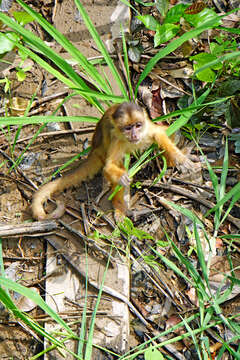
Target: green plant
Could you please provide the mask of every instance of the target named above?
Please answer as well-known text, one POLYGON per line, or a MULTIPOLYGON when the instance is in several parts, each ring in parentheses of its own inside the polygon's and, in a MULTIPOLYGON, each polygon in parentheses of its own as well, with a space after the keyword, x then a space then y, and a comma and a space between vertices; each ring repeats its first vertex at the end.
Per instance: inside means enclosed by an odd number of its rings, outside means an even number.
POLYGON ((220 19, 214 11, 210 9, 206 8, 200 12, 196 14, 188 14, 187 11, 190 6, 183 4, 178 4, 174 6, 168 10, 168 4, 167 4, 158 7, 163 19, 161 24, 153 16, 149 15, 138 15, 137 18, 142 21, 145 26, 149 29, 155 31, 154 40, 154 46, 156 47, 170 40, 180 33, 182 28, 180 24, 180 20, 183 19, 194 28, 198 28, 198 27, 208 23, 211 20, 215 19, 214 27, 220 25, 220 19))
POLYGON ((200 80, 206 82, 213 82, 217 75, 216 71, 222 74, 228 72, 235 76, 239 76, 240 68, 240 52, 237 51, 238 47, 236 41, 237 40, 228 40, 222 36, 220 36, 215 38, 215 43, 214 41, 210 43, 210 53, 200 53, 189 58, 194 62, 193 67, 196 73, 196 77, 200 80))
MULTIPOLYGON (((8 63, 9 62, 4 59, 5 54, 9 52, 10 52, 16 48, 17 49, 16 45, 20 40, 20 36, 18 33, 6 30, 6 31, 0 33, 0 62, 4 62, 8 63)), ((27 58, 24 53, 23 53, 19 50, 18 49, 18 54, 22 60, 20 64, 16 67, 16 74, 18 81, 24 81, 26 77, 26 72, 30 70, 32 66, 24 67, 24 62, 27 58)), ((14 17, 16 22, 22 26, 24 26, 28 23, 33 21, 33 17, 26 12, 20 11, 16 12, 15 10, 13 13, 13 17, 14 17)))

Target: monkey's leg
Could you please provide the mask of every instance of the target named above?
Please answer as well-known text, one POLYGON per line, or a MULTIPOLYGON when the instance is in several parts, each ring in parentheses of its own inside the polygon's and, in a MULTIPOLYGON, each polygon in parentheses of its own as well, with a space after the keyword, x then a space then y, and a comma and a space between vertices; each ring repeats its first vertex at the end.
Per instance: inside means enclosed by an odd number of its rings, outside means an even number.
MULTIPOLYGON (((130 215, 129 204, 129 187, 123 187, 116 193, 117 194, 113 197, 112 202, 114 209, 114 217, 116 221, 122 221, 124 217, 130 215)), ((114 184, 112 187, 112 191, 114 191, 117 184, 114 184)))

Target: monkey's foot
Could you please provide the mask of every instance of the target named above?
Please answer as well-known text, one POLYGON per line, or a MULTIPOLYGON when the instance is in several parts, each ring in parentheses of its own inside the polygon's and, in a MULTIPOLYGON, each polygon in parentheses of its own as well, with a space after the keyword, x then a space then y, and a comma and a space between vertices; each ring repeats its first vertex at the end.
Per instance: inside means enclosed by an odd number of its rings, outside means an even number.
POLYGON ((125 213, 118 209, 115 209, 114 212, 114 218, 116 222, 116 223, 123 222, 125 217, 131 217, 133 216, 133 212, 131 210, 127 210, 125 213))
POLYGON ((126 216, 125 214, 118 209, 115 209, 114 214, 114 219, 116 223, 120 223, 124 221, 124 219, 126 216))

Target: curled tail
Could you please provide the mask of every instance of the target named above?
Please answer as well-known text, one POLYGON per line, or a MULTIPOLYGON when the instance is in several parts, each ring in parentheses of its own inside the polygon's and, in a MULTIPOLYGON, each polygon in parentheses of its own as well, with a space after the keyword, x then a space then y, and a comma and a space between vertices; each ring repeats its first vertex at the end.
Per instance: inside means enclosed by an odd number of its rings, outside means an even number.
POLYGON ((92 152, 84 162, 80 164, 78 168, 64 175, 60 178, 50 182, 40 187, 40 189, 34 194, 32 204, 32 213, 34 218, 38 220, 50 219, 59 218, 63 215, 65 211, 65 207, 63 203, 57 201, 57 207, 52 213, 48 214, 45 211, 43 206, 46 201, 49 200, 54 193, 62 191, 73 186, 79 185, 83 181, 90 179, 101 169, 103 165, 102 161, 98 155, 92 152))

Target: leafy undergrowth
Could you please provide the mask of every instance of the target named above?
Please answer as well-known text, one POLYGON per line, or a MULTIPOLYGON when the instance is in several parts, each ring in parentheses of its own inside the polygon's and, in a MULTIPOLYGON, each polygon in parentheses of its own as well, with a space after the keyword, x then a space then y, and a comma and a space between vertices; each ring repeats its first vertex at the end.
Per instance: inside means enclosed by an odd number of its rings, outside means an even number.
MULTIPOLYGON (((72 162, 88 153, 86 148, 69 160, 69 153, 80 151, 78 145, 71 145, 70 152, 61 137, 61 131, 51 134, 54 141, 41 141, 42 132, 53 122, 97 122, 99 116, 83 115, 69 116, 62 110, 69 101, 81 97, 101 114, 108 105, 138 98, 153 120, 169 123, 168 136, 181 129, 184 136, 183 146, 187 151, 186 140, 193 142, 193 152, 201 160, 202 171, 188 177, 166 168, 166 161, 152 148, 143 154, 138 154, 130 163, 130 176, 135 175, 131 191, 135 217, 123 221, 115 229, 111 228, 111 216, 101 215, 95 205, 99 179, 89 182, 88 196, 81 198, 88 215, 87 221, 82 208, 85 236, 78 223, 78 235, 105 258, 105 270, 99 288, 89 324, 87 315, 89 303, 88 294, 88 283, 94 286, 86 264, 84 272, 86 288, 81 320, 76 321, 70 317, 66 321, 44 301, 45 291, 41 284, 48 278, 43 276, 39 284, 31 277, 24 276, 24 268, 29 272, 43 271, 41 245, 31 240, 31 246, 21 242, 29 241, 28 236, 18 236, 18 250, 10 250, 10 235, 2 235, 1 256, 0 298, 11 317, 11 323, 26 327, 35 340, 33 350, 27 356, 35 359, 57 349, 59 358, 64 358, 64 351, 73 358, 91 359, 93 355, 95 325, 103 292, 109 293, 104 285, 113 256, 125 254, 131 266, 131 301, 123 299, 136 318, 131 327, 135 335, 134 341, 130 340, 131 349, 123 354, 107 347, 99 348, 109 358, 136 359, 238 359, 240 330, 239 321, 239 244, 240 215, 239 202, 240 194, 239 151, 240 133, 239 100, 240 92, 239 13, 230 3, 228 8, 220 9, 209 1, 208 6, 203 2, 193 3, 158 0, 153 3, 138 0, 131 4, 124 0, 132 11, 131 32, 127 34, 120 30, 121 36, 112 43, 118 43, 118 68, 112 59, 117 57, 109 53, 81 2, 75 0, 76 6, 101 56, 89 60, 60 32, 36 9, 19 0, 20 8, 8 15, 1 12, 0 52, 4 57, 11 52, 17 53, 18 63, 0 81, 3 96, 1 121, 3 137, 2 156, 2 198, 1 221, 23 222, 21 215, 23 204, 30 202, 32 191, 40 178, 33 174, 26 176, 26 171, 34 161, 44 158, 46 166, 55 151, 65 153, 60 159, 61 167, 55 170, 53 165, 47 172, 55 176, 72 162), (58 94, 46 97, 42 103, 39 89, 28 99, 13 85, 27 82, 28 77, 40 68, 46 78, 56 80, 65 89, 59 95, 60 101, 51 103, 51 107, 41 109, 40 104, 57 99, 58 94), (17 198, 10 199, 9 181, 15 183, 19 198, 17 207, 11 205, 17 198), (70 56, 66 59, 46 42, 50 37, 70 56), (54 328, 45 328, 46 314, 57 324, 54 328), (42 338, 49 340, 47 349, 37 350, 42 338), (70 349, 67 345, 70 339, 78 343, 77 350, 70 349), (113 78, 121 95, 116 95, 111 85, 113 78), (30 303, 16 301, 20 294, 28 299, 30 303), (36 34, 41 28, 47 39, 42 39, 36 34), (111 72, 111 79, 104 70, 106 65, 111 72), (36 147, 41 149, 40 155, 36 156, 36 147), (15 259, 15 267, 9 262, 15 259)), ((80 205, 69 191, 65 196, 72 204, 68 208, 69 224, 61 223, 65 231, 74 232, 73 221, 80 221, 76 211, 80 205)), ((60 252, 69 236, 59 228, 61 245, 48 237, 48 241, 60 252)), ((82 271, 71 256, 63 251, 61 256, 82 276, 82 271)), ((71 129, 70 133, 92 132, 92 128, 71 129)), ((9 322, 6 313, 1 325, 9 322)), ((42 182, 47 180, 37 168, 42 182)), ((24 218, 31 219, 29 212, 24 218)))

